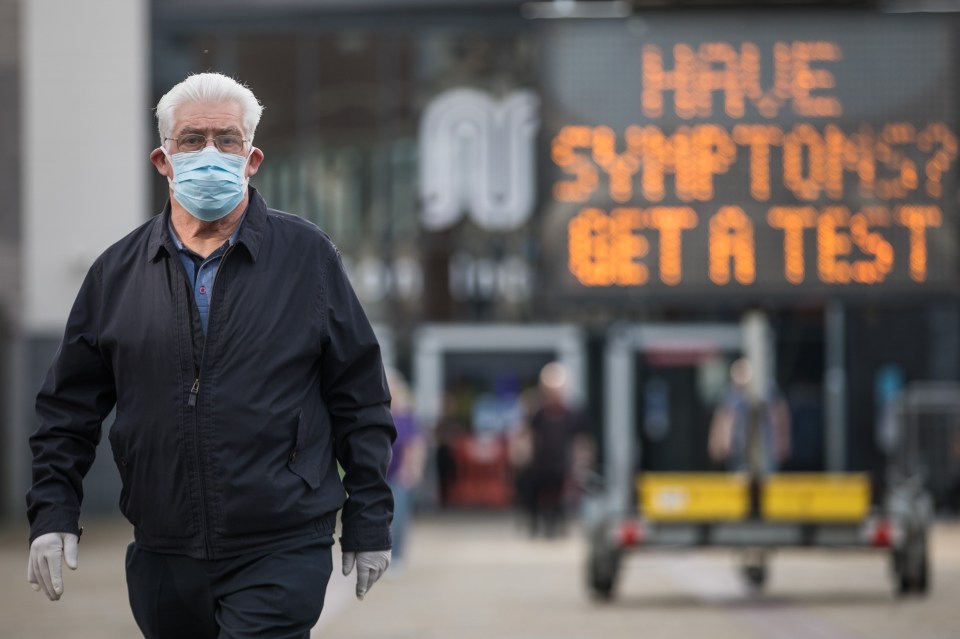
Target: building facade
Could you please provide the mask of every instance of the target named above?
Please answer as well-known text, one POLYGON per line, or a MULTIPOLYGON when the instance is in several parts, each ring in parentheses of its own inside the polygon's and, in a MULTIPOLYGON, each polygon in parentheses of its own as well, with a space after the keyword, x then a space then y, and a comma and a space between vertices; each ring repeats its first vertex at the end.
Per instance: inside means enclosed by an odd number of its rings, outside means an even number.
MULTIPOLYGON (((624 10, 624 3, 524 3, 513 1, 346 2, 180 0, 102 3, 125 42, 104 42, 78 55, 70 44, 75 21, 94 17, 65 15, 62 3, 47 0, 20 7, 23 165, 16 320, 20 387, 13 449, 20 451, 33 422, 29 399, 51 354, 82 273, 101 248, 162 207, 168 189, 145 159, 157 142, 148 110, 167 89, 190 73, 216 69, 246 82, 266 106, 256 142, 267 158, 254 183, 272 206, 301 215, 323 227, 340 246, 360 297, 399 367, 412 374, 421 417, 429 427, 448 417, 469 434, 476 456, 496 456, 496 437, 514 427, 541 365, 559 357, 574 371, 573 399, 584 404, 602 441, 607 422, 628 414, 646 468, 690 470, 711 467, 704 445, 711 411, 725 383, 726 366, 740 353, 703 327, 739 327, 744 314, 761 310, 769 324, 770 378, 789 401, 794 422, 792 469, 883 470, 885 453, 877 428, 881 389, 918 380, 960 380, 960 330, 957 193, 957 21, 948 15, 891 14, 817 6, 775 11, 748 7, 682 11, 624 10), (626 393, 608 393, 617 348, 628 349, 631 385, 626 393), (64 119, 63 90, 87 86, 104 92, 70 90, 80 110, 64 119), (87 134, 102 121, 111 143, 91 150, 87 134), (105 201, 100 169, 108 165, 114 187, 105 201), (51 167, 64 188, 47 189, 51 167), (77 148, 94 154, 92 161, 76 162, 77 148), (87 131, 64 131, 80 120, 87 131)), ((7 460, 10 493, 22 495, 24 467, 17 454, 7 460)), ((105 473, 90 499, 114 489, 106 454, 93 471, 105 473)), ((503 500, 492 490, 473 499, 503 500)))

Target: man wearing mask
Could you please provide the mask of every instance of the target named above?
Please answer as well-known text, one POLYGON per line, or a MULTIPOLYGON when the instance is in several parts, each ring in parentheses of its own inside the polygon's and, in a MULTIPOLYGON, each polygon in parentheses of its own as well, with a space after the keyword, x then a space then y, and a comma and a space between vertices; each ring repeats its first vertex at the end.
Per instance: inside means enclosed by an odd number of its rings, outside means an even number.
POLYGON ((65 333, 36 401, 40 427, 32 436, 33 484, 26 498, 31 540, 28 581, 54 601, 64 593, 62 563, 76 569, 83 478, 92 463, 104 418, 117 407, 109 439, 123 485, 119 507, 135 528, 126 559, 129 600, 137 623, 147 638, 306 637, 320 615, 330 572, 336 513, 342 508, 343 573, 357 569, 356 594, 361 599, 390 564, 392 497, 385 478, 395 434, 378 342, 344 272, 338 250, 322 231, 299 217, 271 209, 247 180, 257 172, 265 155, 251 143, 263 108, 249 89, 222 74, 193 74, 162 97, 156 108, 161 144, 149 158, 170 184, 170 199, 162 212, 105 251, 90 268, 70 314, 65 333), (341 483, 336 462, 346 471, 341 483))

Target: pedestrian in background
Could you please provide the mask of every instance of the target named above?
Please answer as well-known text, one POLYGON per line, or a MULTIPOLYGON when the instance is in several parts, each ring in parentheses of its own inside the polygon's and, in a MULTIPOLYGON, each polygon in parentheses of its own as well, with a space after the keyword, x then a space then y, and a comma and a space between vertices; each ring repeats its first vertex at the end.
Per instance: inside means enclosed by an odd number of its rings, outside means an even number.
POLYGON ((582 413, 568 404, 567 397, 568 372, 560 363, 552 362, 543 367, 539 377, 539 403, 529 420, 530 459, 528 472, 530 493, 527 499, 530 532, 533 537, 541 533, 548 537, 560 536, 566 531, 566 492, 572 477, 575 443, 586 436, 586 424, 582 413))
POLYGON ((729 388, 715 410, 709 432, 708 451, 714 461, 725 464, 729 470, 744 471, 755 471, 762 474, 775 472, 790 454, 791 433, 789 407, 773 383, 769 384, 764 396, 754 406, 748 392, 753 372, 747 359, 738 359, 731 365, 729 373, 730 381, 729 388))
MULTIPOLYGON (((94 460, 104 418, 117 407, 109 438, 123 484, 119 507, 133 525, 135 541, 127 549, 126 572, 130 604, 137 624, 148 639, 308 637, 320 614, 330 573, 336 516, 342 507, 343 574, 357 568, 356 594, 361 599, 390 563, 392 499, 386 476, 395 434, 379 345, 343 269, 338 249, 320 229, 299 217, 271 209, 249 182, 265 158, 252 141, 263 108, 249 89, 222 74, 206 73, 189 76, 160 99, 156 111, 161 145, 149 155, 157 171, 169 181, 170 197, 163 211, 103 252, 90 268, 71 311, 63 339, 36 400, 39 429, 32 435, 33 483, 26 500, 30 531, 29 583, 55 601, 63 594, 62 562, 76 569, 83 479, 94 460), (336 461, 346 470, 341 483, 336 461)), ((90 144, 117 143, 109 135, 93 136, 90 144)), ((110 188, 108 166, 100 173, 110 188)), ((95 201, 78 205, 95 212, 95 201)))
POLYGON ((391 411, 397 431, 397 437, 393 445, 393 457, 389 468, 387 478, 394 495, 394 514, 391 527, 392 537, 392 566, 395 573, 404 567, 409 529, 415 503, 416 491, 422 479, 426 456, 426 443, 416 418, 409 385, 403 375, 395 369, 387 369, 387 379, 392 398, 391 411))

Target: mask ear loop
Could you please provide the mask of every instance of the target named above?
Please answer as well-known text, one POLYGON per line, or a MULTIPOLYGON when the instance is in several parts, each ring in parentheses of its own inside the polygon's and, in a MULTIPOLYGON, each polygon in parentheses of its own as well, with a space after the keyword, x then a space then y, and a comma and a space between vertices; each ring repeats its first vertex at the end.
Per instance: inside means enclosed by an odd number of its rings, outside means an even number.
POLYGON ((250 150, 246 155, 243 163, 240 168, 240 175, 244 189, 247 189, 249 185, 249 179, 246 173, 246 169, 248 165, 250 157, 251 157, 254 149, 251 139, 251 146, 250 150))
MULTIPOLYGON (((163 143, 162 143, 160 148, 172 170, 173 168, 172 156, 166 149, 163 143)), ((175 180, 168 176, 167 178, 169 187, 172 188, 175 186, 175 180)))

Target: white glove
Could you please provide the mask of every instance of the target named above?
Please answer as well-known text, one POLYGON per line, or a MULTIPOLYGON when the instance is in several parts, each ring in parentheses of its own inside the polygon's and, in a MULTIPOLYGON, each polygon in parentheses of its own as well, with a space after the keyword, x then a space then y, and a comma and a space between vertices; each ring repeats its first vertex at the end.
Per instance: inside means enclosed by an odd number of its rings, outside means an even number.
POLYGON ((67 566, 72 570, 76 570, 78 565, 78 536, 70 533, 47 533, 36 538, 31 544, 28 567, 28 580, 34 591, 42 590, 52 602, 59 599, 63 593, 62 560, 66 561, 67 566))
POLYGON ((359 600, 363 600, 366 593, 387 569, 391 560, 391 550, 371 551, 351 552, 347 551, 342 553, 342 570, 344 576, 350 575, 355 564, 357 567, 357 578, 356 595, 359 600))

